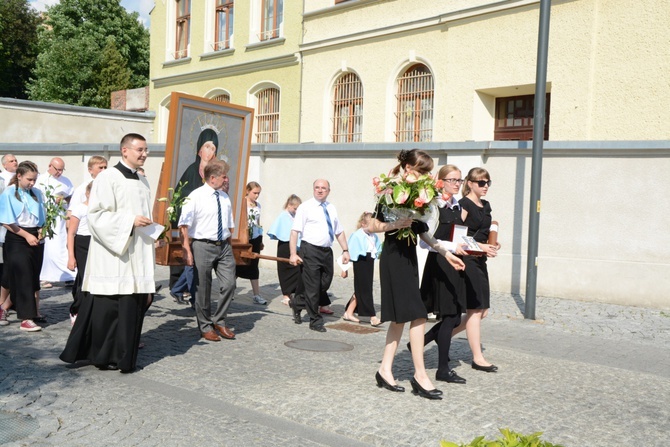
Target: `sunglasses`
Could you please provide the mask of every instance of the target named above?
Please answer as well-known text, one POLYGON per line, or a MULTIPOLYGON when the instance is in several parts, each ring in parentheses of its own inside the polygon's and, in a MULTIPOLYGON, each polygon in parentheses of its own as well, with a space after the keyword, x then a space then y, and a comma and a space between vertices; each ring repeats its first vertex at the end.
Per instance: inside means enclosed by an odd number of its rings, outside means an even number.
POLYGON ((477 184, 480 188, 482 188, 486 186, 490 187, 492 183, 491 180, 471 180, 472 182, 477 184))

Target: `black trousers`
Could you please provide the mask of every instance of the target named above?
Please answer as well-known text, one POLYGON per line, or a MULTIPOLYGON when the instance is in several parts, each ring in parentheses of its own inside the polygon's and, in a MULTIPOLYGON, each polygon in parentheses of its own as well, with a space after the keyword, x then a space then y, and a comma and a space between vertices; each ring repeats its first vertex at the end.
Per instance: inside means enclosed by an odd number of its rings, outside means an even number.
MULTIPOLYGON (((44 245, 31 246, 24 238, 8 231, 6 235, 4 246, 4 269, 3 274, 11 294, 12 301, 17 312, 18 319, 23 320, 32 319, 38 316, 35 294, 40 289, 39 278, 43 259, 44 245)), ((33 235, 38 236, 38 228, 22 228, 33 235)))
POLYGON ((74 241, 75 257, 77 265, 77 274, 72 287, 73 303, 70 307, 70 314, 77 315, 79 307, 81 303, 81 295, 82 293, 81 288, 83 281, 91 236, 75 235, 74 241))
POLYGON ((333 255, 331 247, 320 247, 301 241, 300 256, 303 261, 301 271, 301 275, 304 288, 305 307, 310 318, 310 327, 318 327, 323 325, 323 318, 319 312, 319 304, 321 295, 325 295, 331 284, 333 276, 333 255))

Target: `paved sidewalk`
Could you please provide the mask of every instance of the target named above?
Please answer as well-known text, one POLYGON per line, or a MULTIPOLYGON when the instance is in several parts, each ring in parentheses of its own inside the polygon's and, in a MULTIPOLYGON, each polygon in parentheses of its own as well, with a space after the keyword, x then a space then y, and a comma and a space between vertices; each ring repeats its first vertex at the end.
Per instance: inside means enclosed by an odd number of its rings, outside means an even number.
MULTIPOLYGON (((137 360, 142 369, 132 375, 99 371, 91 366, 69 366, 57 360, 70 330, 68 308, 71 298, 67 288, 43 290, 42 308, 51 323, 40 333, 21 333, 14 313, 8 326, 0 327, 0 444, 42 446, 307 446, 438 446, 441 439, 464 443, 481 434, 493 439, 505 427, 525 433, 544 431, 542 439, 567 446, 666 446, 670 430, 670 312, 538 297, 535 322, 522 319, 522 298, 494 293, 490 317, 484 320, 482 337, 487 359, 500 366, 497 375, 472 370, 467 339, 458 336, 453 342, 453 367, 468 381, 466 385, 438 384, 445 394, 443 401, 430 401, 405 393, 391 393, 375 386, 374 374, 379 366, 387 323, 378 331, 368 325, 343 322, 340 317, 353 288, 353 279, 334 278, 333 287, 335 317, 326 317, 328 333, 310 332, 308 324, 294 325, 289 307, 282 305, 275 271, 261 268, 262 295, 271 302, 267 307, 253 304, 248 280, 238 280, 237 296, 231 307, 228 323, 236 329, 237 340, 215 343, 201 342, 192 310, 173 301, 164 288, 145 319, 142 349, 137 360), (285 344, 305 343, 313 347, 325 347, 342 342, 347 351, 323 352, 295 349, 285 344)), ((393 369, 400 384, 408 388, 412 371, 406 331, 393 369)), ((426 349, 426 363, 432 376, 437 366, 437 350, 434 344, 426 349)), ((166 286, 168 268, 157 267, 157 278, 166 286)))

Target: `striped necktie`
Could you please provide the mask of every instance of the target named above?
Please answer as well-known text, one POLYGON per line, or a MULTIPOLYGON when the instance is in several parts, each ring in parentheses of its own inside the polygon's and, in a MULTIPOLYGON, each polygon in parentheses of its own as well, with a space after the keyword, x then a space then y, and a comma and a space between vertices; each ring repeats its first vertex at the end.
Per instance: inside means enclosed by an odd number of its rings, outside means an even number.
POLYGON ((332 244, 334 240, 334 232, 331 220, 329 214, 327 210, 327 203, 323 202, 320 204, 323 210, 328 228, 330 240, 331 245, 332 244))
POLYGON ((223 235, 222 214, 221 205, 219 199, 219 191, 215 191, 214 193, 216 197, 217 206, 218 218, 217 240, 218 241, 222 241, 223 239, 223 235))

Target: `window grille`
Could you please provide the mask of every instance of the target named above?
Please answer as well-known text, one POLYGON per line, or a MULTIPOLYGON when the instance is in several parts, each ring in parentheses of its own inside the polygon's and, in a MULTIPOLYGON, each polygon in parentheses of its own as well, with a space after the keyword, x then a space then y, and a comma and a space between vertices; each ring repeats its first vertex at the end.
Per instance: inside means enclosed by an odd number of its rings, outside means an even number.
POLYGON ((256 96, 257 102, 257 113, 256 120, 257 124, 256 141, 259 143, 277 143, 279 130, 279 90, 275 88, 269 88, 259 92, 256 96))
POLYGON ((341 76, 337 81, 335 85, 333 97, 333 142, 360 142, 362 135, 363 105, 363 87, 359 77, 353 73, 348 73, 341 76))
POLYGON ((432 73, 425 65, 415 65, 407 70, 398 80, 396 123, 396 142, 432 142, 434 83, 432 73))
POLYGON ((221 94, 212 98, 213 100, 224 103, 230 103, 230 96, 227 94, 221 94))

